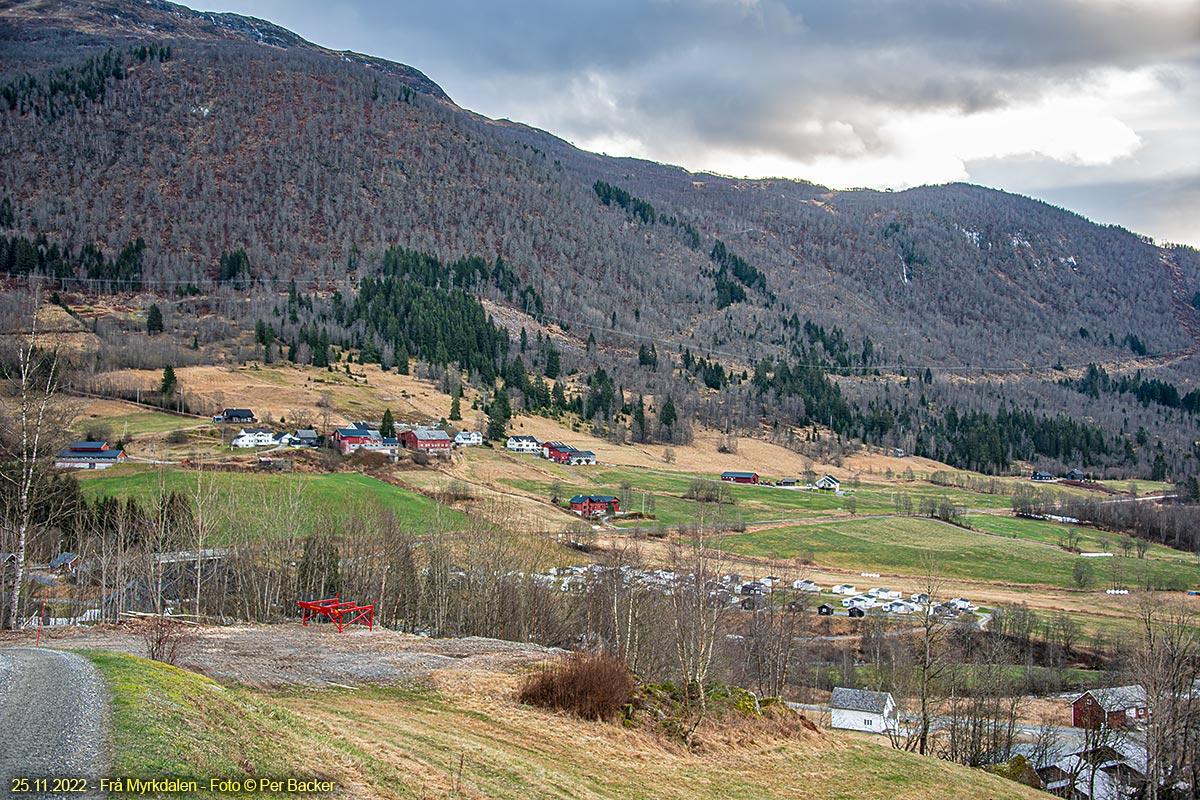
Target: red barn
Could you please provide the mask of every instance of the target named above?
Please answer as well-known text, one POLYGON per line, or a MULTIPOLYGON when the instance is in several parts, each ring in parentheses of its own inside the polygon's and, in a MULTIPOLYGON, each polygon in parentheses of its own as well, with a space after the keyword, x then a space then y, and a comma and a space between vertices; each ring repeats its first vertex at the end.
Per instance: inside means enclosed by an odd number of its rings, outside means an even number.
POLYGON ((399 437, 405 448, 415 450, 431 452, 450 452, 454 442, 445 431, 433 429, 418 429, 403 432, 399 437))
POLYGON ((577 452, 576 448, 558 441, 545 442, 542 446, 542 454, 544 458, 560 463, 567 463, 571 453, 577 452))
POLYGON ((605 514, 610 510, 615 513, 620 511, 620 503, 618 498, 611 496, 586 496, 580 495, 570 498, 570 507, 572 511, 583 517, 591 517, 605 514))
POLYGON ((1145 689, 1139 685, 1089 690, 1078 697, 1072 704, 1073 726, 1077 728, 1122 727, 1145 719, 1148 713, 1148 703, 1145 689))
POLYGON ((352 426, 335 430, 333 438, 339 450, 344 456, 361 448, 373 449, 373 446, 378 447, 382 442, 382 438, 379 432, 365 427, 352 426))
POLYGON ((721 480, 738 483, 751 484, 759 484, 759 474, 752 472, 741 472, 732 471, 721 474, 721 480))

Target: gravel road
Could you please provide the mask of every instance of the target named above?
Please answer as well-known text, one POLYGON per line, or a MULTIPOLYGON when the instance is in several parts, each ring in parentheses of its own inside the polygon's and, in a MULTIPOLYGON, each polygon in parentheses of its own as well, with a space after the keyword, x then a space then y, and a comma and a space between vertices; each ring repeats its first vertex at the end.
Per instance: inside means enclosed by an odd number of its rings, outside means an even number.
MULTIPOLYGON (((106 734, 108 727, 108 700, 101 676, 91 662, 78 655, 48 649, 0 648, 0 797, 10 796, 14 777, 49 779, 49 789, 57 778, 88 778, 94 787, 98 777, 106 774, 106 734)), ((66 797, 101 797, 100 792, 71 793, 47 791, 12 796, 45 798, 66 797)))

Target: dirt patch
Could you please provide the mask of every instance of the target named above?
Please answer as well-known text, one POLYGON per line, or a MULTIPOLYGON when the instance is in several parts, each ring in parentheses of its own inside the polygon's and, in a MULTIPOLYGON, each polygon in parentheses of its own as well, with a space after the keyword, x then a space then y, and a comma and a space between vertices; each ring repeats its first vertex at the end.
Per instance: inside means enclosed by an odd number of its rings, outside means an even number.
MULTIPOLYGON (((207 626, 199 629, 196 642, 182 660, 183 666, 214 678, 260 688, 342 685, 402 685, 432 681, 436 673, 460 671, 491 674, 516 674, 557 651, 535 645, 480 638, 433 639, 377 628, 373 632, 357 625, 340 634, 329 625, 288 623, 276 625, 207 626)), ((147 646, 134 625, 108 625, 86 628, 43 630, 42 645, 50 648, 107 650, 145 656, 147 646)), ((22 631, 0 635, 0 646, 31 646, 35 633, 22 631)))

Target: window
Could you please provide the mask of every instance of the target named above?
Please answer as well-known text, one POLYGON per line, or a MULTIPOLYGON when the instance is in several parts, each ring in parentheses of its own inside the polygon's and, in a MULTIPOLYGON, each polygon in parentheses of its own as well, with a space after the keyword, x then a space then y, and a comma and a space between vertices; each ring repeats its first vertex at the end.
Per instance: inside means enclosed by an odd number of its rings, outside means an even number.
POLYGON ((873 722, 871 719, 864 719, 864 725, 870 727, 868 726, 872 726, 873 722))

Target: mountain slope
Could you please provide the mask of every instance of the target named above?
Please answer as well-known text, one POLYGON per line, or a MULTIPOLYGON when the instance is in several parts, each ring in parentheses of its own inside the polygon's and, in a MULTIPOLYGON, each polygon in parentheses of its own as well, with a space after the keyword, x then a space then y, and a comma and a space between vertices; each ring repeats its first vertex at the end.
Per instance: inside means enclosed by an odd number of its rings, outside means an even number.
POLYGON ((1027 199, 969 186, 928 187, 903 193, 835 192, 801 182, 732 180, 643 162, 594 156, 524 126, 482 120, 455 107, 434 83, 410 67, 319 48, 272 24, 230 14, 203 14, 164 2, 121 1, 104 5, 29 0, 3 11, 7 74, 81 61, 80 54, 153 41, 173 44, 170 61, 136 64, 103 97, 53 121, 35 111, 1 115, 5 166, 0 178, 17 210, 17 230, 39 230, 75 248, 97 240, 112 254, 137 235, 147 239, 150 270, 159 279, 186 281, 214 274, 220 253, 245 246, 259 276, 310 278, 366 273, 382 248, 395 242, 450 258, 471 254, 503 258, 548 300, 551 315, 609 328, 616 310, 620 329, 745 351, 746 336, 787 349, 779 318, 791 315, 845 328, 857 342, 868 335, 888 361, 1018 365, 1112 358, 1132 332, 1153 352, 1169 352, 1192 344, 1169 314, 1157 249, 1137 237, 1027 199), (758 292, 723 312, 715 309, 710 250, 717 239, 764 273, 776 304, 758 292), (598 178, 619 186, 694 227, 701 241, 692 250, 674 228, 644 223, 598 203, 590 185, 598 178))

